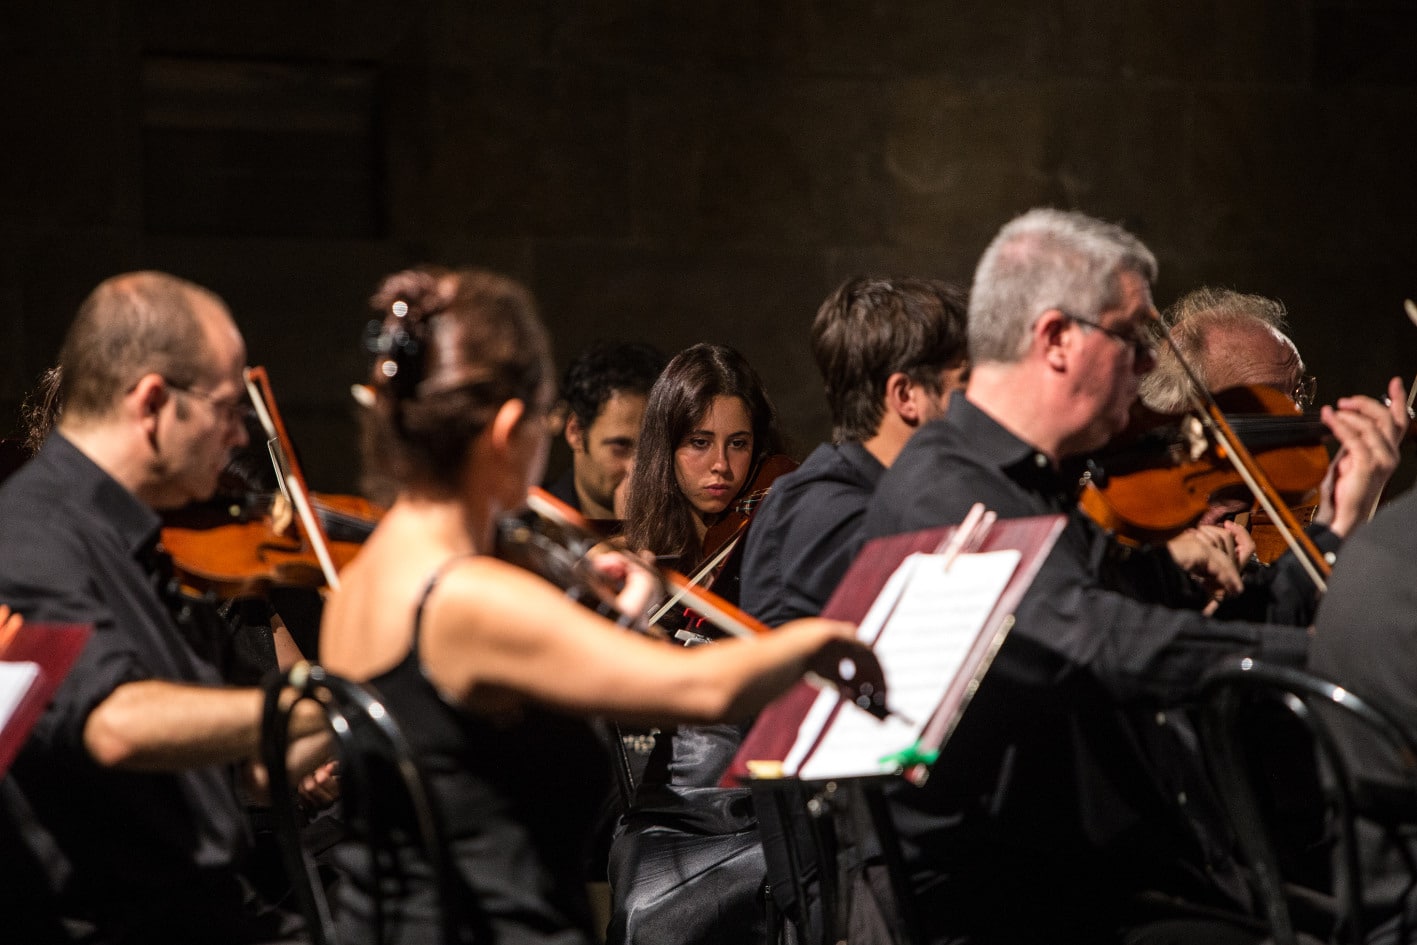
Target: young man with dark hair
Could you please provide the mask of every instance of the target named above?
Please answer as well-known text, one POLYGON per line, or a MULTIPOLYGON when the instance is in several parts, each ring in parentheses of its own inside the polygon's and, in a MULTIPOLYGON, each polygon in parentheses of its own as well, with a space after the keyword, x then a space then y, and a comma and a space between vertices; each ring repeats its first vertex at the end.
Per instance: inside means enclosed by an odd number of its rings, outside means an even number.
POLYGON ((820 612, 859 548, 862 518, 877 480, 920 426, 945 412, 951 392, 963 385, 968 371, 965 292, 937 279, 855 277, 842 284, 823 303, 812 324, 811 349, 823 379, 834 422, 833 443, 820 445, 797 470, 777 480, 749 530, 743 566, 742 606, 771 626, 820 612))
POLYGON ((597 344, 570 364, 561 384, 567 411, 564 436, 572 452, 572 466, 548 488, 550 492, 593 520, 617 520, 614 495, 632 467, 648 392, 665 365, 665 357, 653 347, 642 343, 597 344))

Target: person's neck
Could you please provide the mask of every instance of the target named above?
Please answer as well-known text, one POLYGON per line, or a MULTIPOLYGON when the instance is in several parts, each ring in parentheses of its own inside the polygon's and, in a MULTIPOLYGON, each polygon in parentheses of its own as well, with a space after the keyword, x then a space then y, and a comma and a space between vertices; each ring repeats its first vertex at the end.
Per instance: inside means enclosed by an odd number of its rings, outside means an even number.
POLYGON ((1060 418, 1065 416, 1064 405, 1056 403, 1048 378, 1028 370, 1028 361, 1015 364, 985 363, 974 367, 965 395, 969 401, 1014 435, 1047 457, 1055 468, 1059 464, 1068 435, 1060 423, 1060 418))
POLYGON ((415 536, 418 542, 439 546, 452 554, 490 553, 495 545, 495 527, 501 513, 485 503, 470 506, 458 500, 455 496, 416 491, 401 493, 384 518, 404 534, 415 536))
POLYGON ((153 508, 161 507, 163 496, 154 481, 151 465, 151 450, 145 449, 147 444, 136 439, 128 427, 102 421, 78 422, 70 420, 59 424, 57 431, 92 462, 141 501, 153 508))
POLYGON ((613 507, 600 502, 590 495, 583 487, 579 479, 574 479, 574 488, 579 504, 581 514, 587 519, 594 520, 605 520, 617 518, 613 507))
POLYGON ((887 410, 874 436, 861 442, 862 447, 886 468, 890 468, 911 437, 920 427, 908 424, 891 411, 887 410))

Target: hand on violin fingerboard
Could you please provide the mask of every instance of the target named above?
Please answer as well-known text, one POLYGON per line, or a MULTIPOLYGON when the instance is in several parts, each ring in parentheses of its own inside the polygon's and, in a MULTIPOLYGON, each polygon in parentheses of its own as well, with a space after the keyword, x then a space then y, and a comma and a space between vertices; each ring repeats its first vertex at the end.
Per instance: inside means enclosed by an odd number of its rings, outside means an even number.
POLYGON ((1346 536, 1356 526, 1368 520, 1379 502, 1382 492, 1398 463, 1401 443, 1407 432, 1410 421, 1406 404, 1406 390, 1401 378, 1393 377, 1383 402, 1366 396, 1341 397, 1335 405, 1322 407, 1321 416, 1340 444, 1322 488, 1322 500, 1315 520, 1326 525, 1339 536, 1346 536))
POLYGON ((630 552, 610 549, 602 544, 587 557, 588 564, 607 585, 615 591, 614 604, 625 616, 634 620, 637 629, 642 629, 649 610, 661 595, 661 584, 655 579, 651 563, 629 560, 630 552))

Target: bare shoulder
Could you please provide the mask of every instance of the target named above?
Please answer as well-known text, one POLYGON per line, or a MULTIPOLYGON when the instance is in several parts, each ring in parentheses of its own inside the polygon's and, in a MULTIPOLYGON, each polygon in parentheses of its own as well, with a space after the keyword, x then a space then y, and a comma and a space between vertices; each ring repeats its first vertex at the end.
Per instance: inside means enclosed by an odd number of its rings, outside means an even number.
POLYGON ((439 624, 452 623, 459 627, 473 628, 499 625, 508 620, 564 603, 562 593, 546 580, 522 568, 491 556, 477 555, 451 562, 440 577, 428 603, 429 609, 439 611, 439 624), (452 617, 452 621, 444 621, 442 617, 452 617))
POLYGON ((322 664, 332 672, 355 679, 368 679, 392 668, 406 655, 412 643, 415 617, 420 596, 439 563, 416 556, 399 557, 381 554, 376 547, 373 554, 363 552, 340 573, 341 587, 326 602, 321 623, 320 650, 322 664))

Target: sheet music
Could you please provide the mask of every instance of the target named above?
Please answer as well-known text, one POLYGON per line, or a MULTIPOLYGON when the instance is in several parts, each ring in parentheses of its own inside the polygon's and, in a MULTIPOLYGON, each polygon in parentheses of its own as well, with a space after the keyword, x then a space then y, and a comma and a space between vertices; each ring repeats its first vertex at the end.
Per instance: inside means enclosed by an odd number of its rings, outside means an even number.
POLYGON ((39 674, 40 668, 38 664, 33 662, 12 662, 0 661, 0 730, 8 724, 15 710, 39 674))
POLYGON ((784 773, 814 779, 889 773, 899 770, 899 764, 880 760, 914 747, 933 713, 943 700, 1020 561, 1021 552, 1012 550, 958 556, 945 572, 945 555, 915 554, 904 559, 858 628, 858 637, 873 643, 889 684, 889 704, 898 713, 882 721, 854 708, 844 706, 815 749, 811 749, 840 696, 834 691, 824 691, 815 702, 799 730, 798 738, 784 763, 784 773))
MULTIPOLYGON (((783 762, 784 773, 791 775, 796 773, 807 753, 817 741, 818 737, 830 719, 832 711, 840 699, 835 689, 827 688, 822 690, 799 726, 797 738, 783 762)), ((913 558, 919 555, 906 558, 892 574, 858 626, 857 637, 873 646, 891 611, 895 606, 906 586, 914 567, 913 558)), ((890 671, 886 668, 886 677, 889 685, 891 678, 890 671)))

